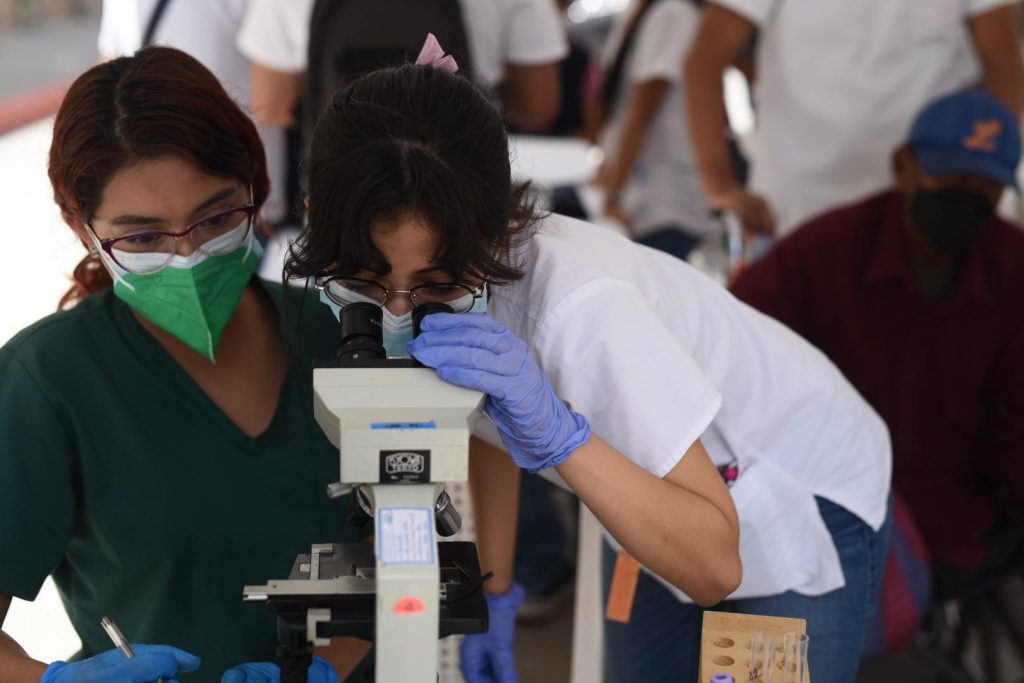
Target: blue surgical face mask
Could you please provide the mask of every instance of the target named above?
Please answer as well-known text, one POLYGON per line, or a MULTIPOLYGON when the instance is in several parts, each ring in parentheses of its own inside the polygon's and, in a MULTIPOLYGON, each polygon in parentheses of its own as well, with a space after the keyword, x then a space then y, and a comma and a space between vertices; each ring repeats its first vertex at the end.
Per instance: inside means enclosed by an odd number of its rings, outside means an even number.
MULTIPOLYGON (((399 316, 394 315, 386 307, 382 309, 382 317, 383 345, 389 358, 405 358, 410 357, 406 347, 413 339, 413 324, 411 311, 399 316)), ((487 313, 488 292, 486 287, 483 294, 476 299, 470 313, 487 313)), ((329 306, 336 319, 340 319, 341 307, 327 296, 325 291, 321 289, 320 296, 321 302, 329 306)))
POLYGON ((389 358, 404 358, 409 356, 406 346, 413 340, 413 329, 412 312, 410 311, 402 315, 396 316, 385 307, 383 311, 382 321, 383 345, 389 358))
MULTIPOLYGON (((413 324, 411 311, 401 316, 396 316, 384 307, 382 324, 383 332, 383 344, 389 358, 405 358, 410 357, 406 347, 413 339, 413 324)), ((488 293, 485 287, 483 294, 475 302, 469 313, 487 313, 488 293)))
POLYGON ((335 318, 340 322, 340 318, 341 306, 330 299, 325 290, 321 289, 319 297, 320 298, 320 302, 328 306, 331 310, 335 318))
POLYGON ((488 301, 489 287, 485 285, 482 295, 477 299, 475 300, 474 304, 469 313, 487 313, 488 307, 488 301))

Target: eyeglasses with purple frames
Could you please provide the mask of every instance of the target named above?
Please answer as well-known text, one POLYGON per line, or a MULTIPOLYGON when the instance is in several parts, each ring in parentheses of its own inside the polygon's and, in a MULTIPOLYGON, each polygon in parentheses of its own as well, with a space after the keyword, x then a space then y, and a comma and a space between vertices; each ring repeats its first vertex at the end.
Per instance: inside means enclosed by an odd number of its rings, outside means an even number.
POLYGON ((209 257, 229 253, 243 244, 251 232, 256 209, 252 199, 252 191, 249 187, 250 203, 221 210, 197 220, 180 232, 158 231, 146 231, 101 240, 96 234, 91 222, 87 222, 86 226, 98 245, 119 266, 129 272, 137 274, 152 274, 165 268, 176 255, 178 240, 189 239, 197 251, 209 257))

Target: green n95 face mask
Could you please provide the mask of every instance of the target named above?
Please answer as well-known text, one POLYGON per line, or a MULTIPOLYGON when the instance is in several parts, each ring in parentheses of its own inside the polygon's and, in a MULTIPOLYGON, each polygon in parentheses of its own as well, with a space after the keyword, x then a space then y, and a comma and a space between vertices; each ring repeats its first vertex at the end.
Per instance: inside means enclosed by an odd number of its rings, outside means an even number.
MULTIPOLYGON (((226 254, 209 255, 196 251, 186 257, 174 255, 163 269, 151 274, 138 274, 126 271, 101 249, 98 253, 114 280, 114 294, 148 320, 174 336, 209 360, 215 362, 214 353, 224 329, 237 308, 246 287, 260 260, 262 249, 250 230, 248 237, 238 248, 226 254)), ((149 254, 119 254, 118 259, 146 259, 149 254)), ((248 226, 240 226, 240 230, 249 230, 248 226)))

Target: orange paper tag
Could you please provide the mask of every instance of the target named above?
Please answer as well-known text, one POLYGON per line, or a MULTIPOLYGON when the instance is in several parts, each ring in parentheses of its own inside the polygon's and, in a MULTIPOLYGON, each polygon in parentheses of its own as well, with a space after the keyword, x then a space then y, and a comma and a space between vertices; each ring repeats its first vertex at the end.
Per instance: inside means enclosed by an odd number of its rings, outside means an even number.
POLYGON ((624 550, 620 550, 617 558, 607 601, 606 619, 622 623, 629 623, 630 620, 641 564, 624 550))

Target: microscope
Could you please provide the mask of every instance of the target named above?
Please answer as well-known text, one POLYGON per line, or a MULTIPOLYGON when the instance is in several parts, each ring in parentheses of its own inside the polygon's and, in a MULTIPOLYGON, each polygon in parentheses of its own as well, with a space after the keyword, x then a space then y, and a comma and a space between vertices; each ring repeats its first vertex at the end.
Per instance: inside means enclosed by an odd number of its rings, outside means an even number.
MULTIPOLYGON (((445 482, 465 481, 468 476, 469 437, 481 413, 482 393, 445 383, 429 368, 412 359, 387 359, 382 343, 381 308, 373 303, 352 303, 341 310, 341 347, 333 365, 313 370, 314 412, 318 424, 339 452, 340 478, 326 488, 331 498, 351 494, 349 521, 359 528, 373 522, 374 543, 318 544, 296 558, 288 578, 244 588, 244 601, 264 603, 278 617, 278 657, 282 683, 305 683, 315 646, 328 645, 332 636, 354 636, 375 642, 375 680, 380 683, 435 683, 437 679, 437 639, 451 635, 485 632, 489 625, 476 546, 466 542, 438 542, 438 536, 449 537, 461 528, 461 519, 445 488, 445 482)), ((432 302, 413 310, 415 336, 425 315, 452 309, 432 302)))

